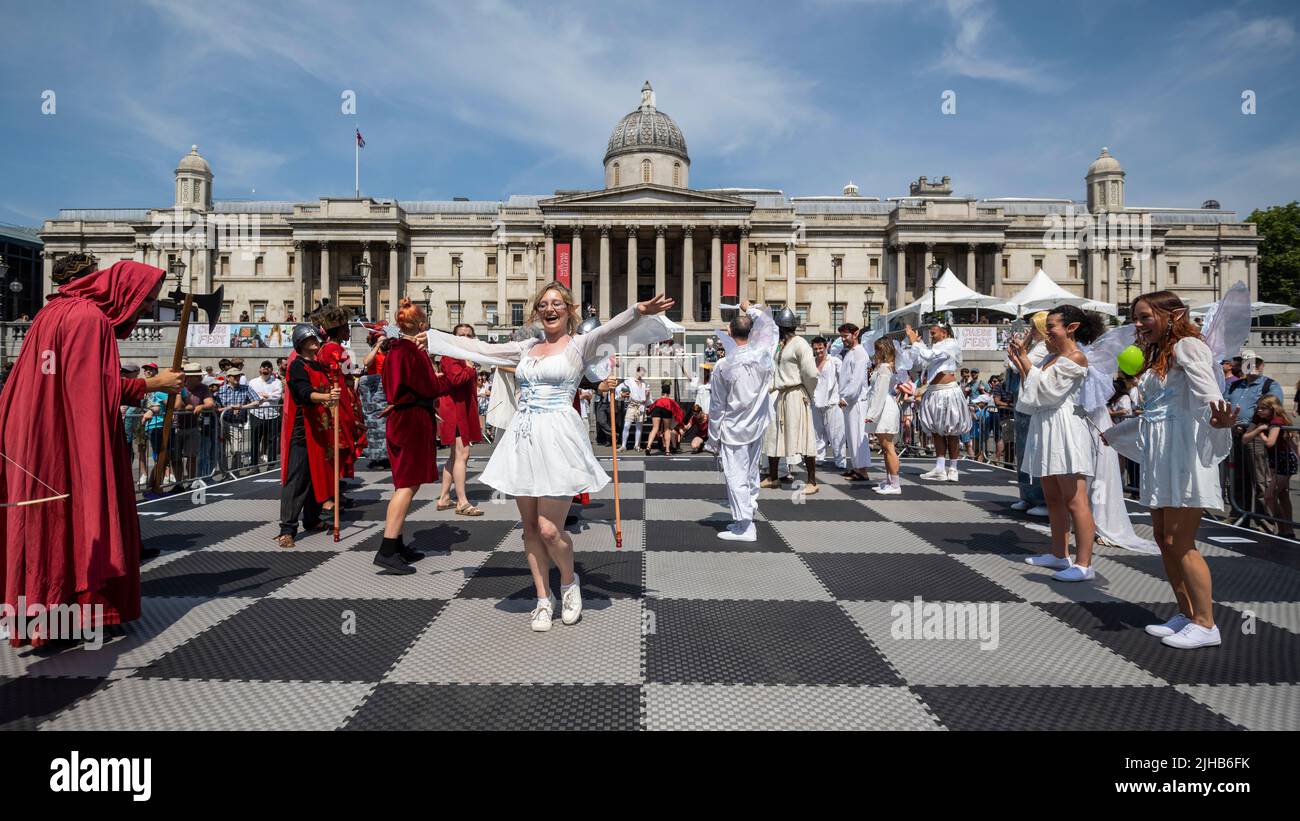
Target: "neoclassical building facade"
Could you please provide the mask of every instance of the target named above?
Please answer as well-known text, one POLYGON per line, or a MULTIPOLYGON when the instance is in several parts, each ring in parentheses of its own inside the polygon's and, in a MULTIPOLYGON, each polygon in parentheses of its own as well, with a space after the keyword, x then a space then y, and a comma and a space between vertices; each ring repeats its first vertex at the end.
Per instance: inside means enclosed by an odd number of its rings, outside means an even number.
POLYGON ((417 201, 327 198, 314 202, 213 200, 214 173, 195 146, 176 166, 173 205, 155 209, 65 209, 42 225, 46 275, 60 254, 91 250, 104 262, 131 258, 165 267, 178 259, 196 292, 225 285, 224 318, 281 321, 325 299, 378 316, 390 316, 394 295, 430 302, 436 326, 466 321, 488 336, 520 324, 533 292, 556 274, 557 250, 585 307, 603 318, 661 291, 679 303, 672 316, 692 331, 706 332, 720 323, 724 288, 724 250, 736 249, 738 297, 797 309, 809 334, 901 307, 925 294, 933 270, 949 269, 979 292, 1009 298, 1040 269, 1075 293, 1113 303, 1154 288, 1171 288, 1193 306, 1214 300, 1235 281, 1247 281, 1255 296, 1259 239, 1253 226, 1211 201, 1199 208, 1127 206, 1122 166, 1105 148, 1084 175, 1083 199, 977 198, 956 195, 949 177, 912 181, 905 196, 864 197, 851 182, 834 196, 789 196, 779 190, 752 188, 692 189, 687 142, 675 121, 657 107, 654 92, 647 81, 638 107, 620 120, 608 141, 601 190, 558 190, 552 196, 512 195, 505 201, 417 201), (1051 226, 1104 225, 1118 220, 1129 226, 1129 242, 1098 243, 1105 231, 1094 227, 1091 241, 1065 240, 1051 226))

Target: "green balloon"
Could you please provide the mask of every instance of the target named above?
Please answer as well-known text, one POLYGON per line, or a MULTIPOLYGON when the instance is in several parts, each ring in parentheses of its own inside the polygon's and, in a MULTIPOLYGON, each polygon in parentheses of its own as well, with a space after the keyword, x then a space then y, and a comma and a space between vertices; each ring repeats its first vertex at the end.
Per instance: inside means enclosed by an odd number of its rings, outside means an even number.
POLYGON ((1127 375, 1134 376, 1140 371, 1144 363, 1144 355, 1141 349, 1134 345, 1130 345, 1121 351, 1117 358, 1117 362, 1120 370, 1127 375))

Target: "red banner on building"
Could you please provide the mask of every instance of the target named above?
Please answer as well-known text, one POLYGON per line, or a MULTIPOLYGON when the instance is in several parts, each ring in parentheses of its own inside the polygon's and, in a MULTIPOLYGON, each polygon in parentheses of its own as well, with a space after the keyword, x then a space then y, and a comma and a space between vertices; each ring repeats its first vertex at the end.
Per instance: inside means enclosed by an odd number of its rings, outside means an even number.
POLYGON ((722 248, 722 297, 736 297, 738 293, 738 243, 723 243, 722 248))
POLYGON ((567 287, 571 287, 571 243, 555 243, 555 280, 559 282, 567 287))

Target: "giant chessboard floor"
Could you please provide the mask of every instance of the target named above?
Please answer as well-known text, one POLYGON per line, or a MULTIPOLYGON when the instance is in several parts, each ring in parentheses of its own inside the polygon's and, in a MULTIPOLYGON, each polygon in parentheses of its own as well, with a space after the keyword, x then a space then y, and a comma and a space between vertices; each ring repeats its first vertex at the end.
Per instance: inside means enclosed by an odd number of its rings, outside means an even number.
MULTIPOLYGON (((723 542, 716 535, 727 522, 724 487, 710 457, 637 456, 620 460, 623 549, 615 547, 613 486, 598 493, 570 524, 587 609, 580 623, 534 634, 527 623, 534 597, 514 504, 475 481, 473 498, 487 513, 474 519, 435 509, 433 486, 421 489, 406 525, 407 542, 429 554, 410 577, 379 576, 371 564, 391 487, 388 474, 362 473, 338 543, 327 533, 304 537, 292 551, 275 547, 279 487, 274 474, 211 487, 203 498, 179 497, 140 506, 146 545, 163 551, 143 567, 144 617, 99 650, 0 650, 0 726, 9 729, 595 729, 1210 730, 1300 728, 1300 545, 1211 523, 1198 534, 1213 575, 1222 647, 1192 651, 1171 650, 1141 629, 1175 612, 1159 558, 1100 547, 1094 584, 1063 584, 1021 560, 1047 548, 1046 523, 1012 511, 1014 476, 966 462, 960 483, 926 484, 917 478, 928 464, 906 463, 902 496, 882 497, 827 470, 815 497, 791 487, 762 491, 755 543, 723 542)), ((1134 523, 1148 535, 1150 516, 1134 506, 1134 523)))

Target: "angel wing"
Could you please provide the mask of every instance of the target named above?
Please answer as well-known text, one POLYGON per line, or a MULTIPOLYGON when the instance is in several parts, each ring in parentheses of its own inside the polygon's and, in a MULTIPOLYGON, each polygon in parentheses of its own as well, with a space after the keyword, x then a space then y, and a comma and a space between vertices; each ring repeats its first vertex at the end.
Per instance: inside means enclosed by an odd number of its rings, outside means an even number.
MULTIPOLYGON (((755 320, 749 339, 748 345, 754 349, 765 350, 773 353, 780 338, 770 308, 763 308, 755 320)), ((727 331, 720 329, 716 329, 715 334, 722 343, 726 356, 731 356, 735 354, 738 346, 727 331)))
POLYGON ((1117 359, 1121 351, 1135 343, 1136 335, 1136 326, 1128 323, 1109 330, 1089 346, 1079 346, 1088 359, 1090 367, 1095 367, 1104 374, 1113 374, 1118 370, 1117 359))
POLYGON ((916 367, 915 356, 910 346, 905 346, 897 339, 891 340, 895 350, 895 373, 908 373, 916 367))
MULTIPOLYGON (((1249 341, 1251 314, 1251 301, 1247 284, 1239 281, 1233 285, 1219 302, 1211 307, 1207 312, 1202 329, 1202 339, 1210 349, 1215 363, 1238 353, 1249 341)), ((1216 368, 1221 390, 1224 386, 1221 372, 1216 368)))

